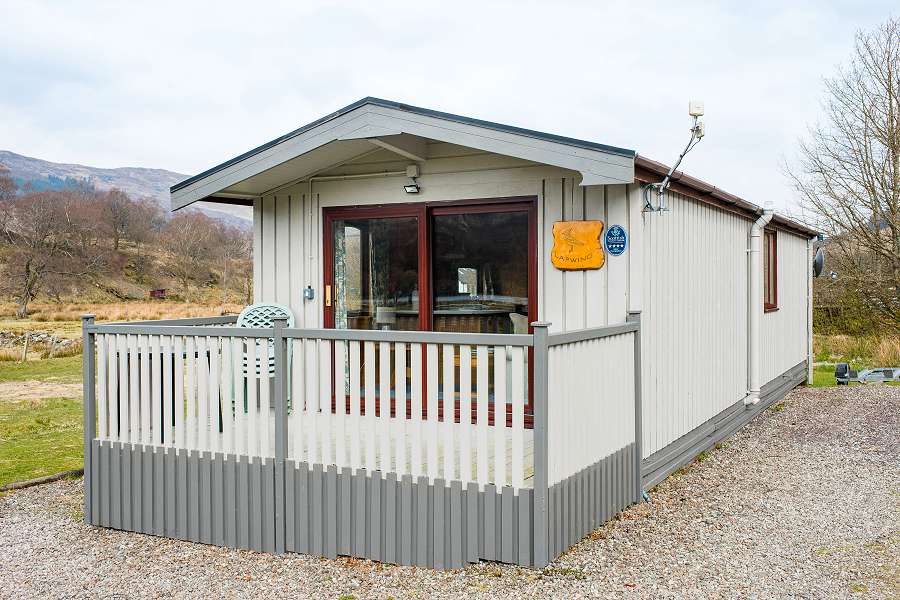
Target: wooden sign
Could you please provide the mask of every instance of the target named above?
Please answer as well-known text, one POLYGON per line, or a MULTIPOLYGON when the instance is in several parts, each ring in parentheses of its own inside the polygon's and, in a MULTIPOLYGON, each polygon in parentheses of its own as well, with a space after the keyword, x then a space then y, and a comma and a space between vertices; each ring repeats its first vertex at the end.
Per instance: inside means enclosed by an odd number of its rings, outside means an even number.
POLYGON ((552 264, 557 268, 563 270, 579 270, 600 269, 606 261, 600 240, 604 225, 602 221, 560 221, 553 224, 552 231, 554 243, 551 253, 552 264))

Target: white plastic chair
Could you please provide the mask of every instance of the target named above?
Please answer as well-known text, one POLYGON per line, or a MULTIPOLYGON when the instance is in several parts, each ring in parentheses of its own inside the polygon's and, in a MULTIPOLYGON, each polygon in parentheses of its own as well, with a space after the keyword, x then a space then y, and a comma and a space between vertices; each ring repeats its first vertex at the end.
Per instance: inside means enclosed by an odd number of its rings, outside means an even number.
MULTIPOLYGON (((288 307, 279 304, 259 303, 247 306, 242 310, 237 319, 236 326, 246 328, 273 328, 275 317, 287 317, 286 327, 294 327, 294 315, 288 307)), ((270 343, 264 344, 268 349, 265 371, 263 371, 263 358, 261 350, 263 343, 263 338, 254 338, 253 342, 256 346, 255 353, 255 364, 252 371, 248 363, 248 353, 245 346, 243 358, 243 373, 245 377, 244 403, 246 403, 247 393, 247 380, 252 375, 257 378, 264 373, 270 378, 275 374, 275 359, 274 344, 270 343)), ((291 343, 288 339, 286 352, 287 376, 285 380, 288 393, 288 408, 290 406, 291 343)), ((275 402, 273 397, 270 402, 275 402)), ((273 338, 267 338, 270 342, 273 338)))

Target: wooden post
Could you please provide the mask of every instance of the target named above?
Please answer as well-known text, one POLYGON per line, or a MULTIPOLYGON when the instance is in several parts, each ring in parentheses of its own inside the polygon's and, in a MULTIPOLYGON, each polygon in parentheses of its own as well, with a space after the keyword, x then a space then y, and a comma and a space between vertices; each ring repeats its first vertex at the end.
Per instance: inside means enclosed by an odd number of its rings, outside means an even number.
POLYGON ((84 523, 91 524, 95 522, 94 516, 91 512, 92 500, 91 496, 92 484, 92 444, 96 431, 95 369, 95 352, 94 347, 95 335, 91 329, 94 325, 95 315, 86 313, 82 318, 83 342, 83 414, 84 418, 83 431, 84 453, 84 474, 83 478, 84 492, 84 523))
POLYGON ((544 567, 549 563, 548 540, 549 536, 548 491, 548 374, 549 362, 548 329, 550 322, 534 322, 530 324, 533 328, 534 386, 533 400, 534 472, 533 532, 534 536, 533 560, 536 567, 544 567))
POLYGON ((275 479, 275 552, 282 555, 285 551, 285 463, 287 452, 287 429, 286 406, 287 399, 286 386, 286 373, 287 367, 285 341, 283 330, 287 323, 287 317, 274 317, 274 353, 275 371, 274 375, 275 433, 275 461, 274 465, 275 479))

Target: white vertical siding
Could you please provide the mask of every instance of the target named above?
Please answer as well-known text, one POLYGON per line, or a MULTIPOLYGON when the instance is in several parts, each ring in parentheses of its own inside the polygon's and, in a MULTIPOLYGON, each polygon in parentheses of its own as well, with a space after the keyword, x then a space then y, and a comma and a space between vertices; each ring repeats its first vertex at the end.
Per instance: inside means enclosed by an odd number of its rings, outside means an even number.
MULTIPOLYGON (((607 257, 607 264, 600 270, 562 273, 551 265, 552 224, 557 220, 600 219, 607 225, 620 224, 632 232, 634 215, 641 210, 625 185, 580 187, 578 174, 505 157, 481 153, 446 144, 431 144, 429 154, 434 157, 422 165, 421 193, 412 197, 402 191, 403 178, 386 178, 316 182, 311 197, 307 183, 302 183, 256 201, 254 205, 254 298, 256 302, 276 302, 292 307, 298 327, 318 327, 322 325, 323 265, 320 259, 323 241, 321 214, 323 207, 423 201, 427 202, 519 196, 536 196, 538 205, 538 316, 552 323, 551 331, 555 332, 624 322, 627 309, 633 309, 629 299, 629 282, 635 269, 632 256, 633 241, 622 257, 607 257), (307 284, 315 288, 316 296, 312 301, 303 300, 302 293, 307 284)), ((343 172, 400 170, 405 164, 386 153, 364 158, 365 163, 349 165, 343 172)))
POLYGON ((808 350, 807 323, 808 314, 807 297, 808 269, 812 268, 808 255, 807 239, 782 230, 777 230, 777 296, 778 310, 763 314, 761 322, 761 382, 768 382, 806 359, 808 350))
MULTIPOLYGON (((748 389, 747 352, 748 235, 752 220, 674 193, 669 193, 669 213, 644 213, 640 251, 643 255, 643 286, 633 293, 641 294, 642 317, 643 335, 643 453, 645 458, 686 434, 744 397, 748 389)), ((786 231, 778 231, 778 288, 779 310, 763 314, 761 332, 761 382, 765 384, 807 358, 807 240, 786 231)), ((761 301, 757 310, 764 312, 761 301)))
POLYGON ((661 449, 742 398, 747 390, 747 240, 750 220, 670 192, 669 213, 643 213, 643 283, 642 346, 643 389, 643 453, 645 457, 661 449))

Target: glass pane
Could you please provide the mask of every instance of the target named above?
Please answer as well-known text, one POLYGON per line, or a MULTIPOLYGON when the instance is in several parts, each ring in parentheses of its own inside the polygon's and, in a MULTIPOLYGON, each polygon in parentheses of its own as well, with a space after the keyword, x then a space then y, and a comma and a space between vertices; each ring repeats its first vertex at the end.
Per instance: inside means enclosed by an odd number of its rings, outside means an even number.
POLYGON ((418 247, 418 220, 414 217, 396 217, 392 218, 369 218, 338 220, 333 223, 334 271, 334 311, 336 328, 362 329, 419 330, 418 247))
POLYGON ((432 238, 433 323, 435 331, 496 333, 528 333, 528 214, 523 212, 434 215, 432 238))

